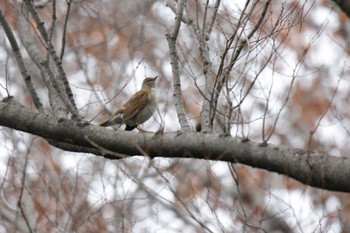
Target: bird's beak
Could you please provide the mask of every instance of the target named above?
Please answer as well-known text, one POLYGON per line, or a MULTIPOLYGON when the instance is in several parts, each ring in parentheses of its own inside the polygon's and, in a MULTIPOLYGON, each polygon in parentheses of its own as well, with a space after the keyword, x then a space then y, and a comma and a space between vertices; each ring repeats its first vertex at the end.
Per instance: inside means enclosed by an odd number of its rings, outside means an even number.
POLYGON ((157 76, 153 78, 155 79, 153 80, 155 80, 159 77, 157 76))

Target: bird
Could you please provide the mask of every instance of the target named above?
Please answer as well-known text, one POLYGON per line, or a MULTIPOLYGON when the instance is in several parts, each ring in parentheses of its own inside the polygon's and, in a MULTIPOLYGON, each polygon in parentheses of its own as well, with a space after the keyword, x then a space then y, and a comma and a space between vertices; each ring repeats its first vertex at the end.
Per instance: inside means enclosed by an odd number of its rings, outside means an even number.
POLYGON ((157 108, 156 97, 155 82, 158 76, 154 77, 148 77, 144 79, 142 85, 141 89, 132 96, 118 109, 114 113, 110 118, 99 125, 100 126, 106 127, 118 124, 126 124, 125 131, 130 131, 136 128, 141 130, 138 126, 143 123, 147 121, 153 114, 157 108))

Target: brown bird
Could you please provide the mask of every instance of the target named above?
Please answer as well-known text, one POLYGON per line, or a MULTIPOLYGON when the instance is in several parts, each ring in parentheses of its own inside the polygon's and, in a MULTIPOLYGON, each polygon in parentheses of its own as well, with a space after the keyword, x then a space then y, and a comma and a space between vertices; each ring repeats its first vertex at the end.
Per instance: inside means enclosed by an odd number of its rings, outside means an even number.
POLYGON ((109 119, 99 125, 106 127, 111 126, 117 124, 125 124, 126 126, 125 130, 128 131, 132 130, 148 120, 152 116, 156 109, 156 97, 155 82, 158 76, 152 78, 149 77, 143 80, 141 90, 137 92, 124 103, 109 119))

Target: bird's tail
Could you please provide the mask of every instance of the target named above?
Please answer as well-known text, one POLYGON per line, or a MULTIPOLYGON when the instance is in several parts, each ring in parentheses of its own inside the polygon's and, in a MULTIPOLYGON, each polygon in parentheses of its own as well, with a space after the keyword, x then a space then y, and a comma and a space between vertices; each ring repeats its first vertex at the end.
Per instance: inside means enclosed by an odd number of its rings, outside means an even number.
POLYGON ((111 126, 117 124, 122 124, 123 122, 123 118, 122 114, 117 114, 119 115, 114 115, 107 120, 98 125, 101 126, 106 127, 111 126))

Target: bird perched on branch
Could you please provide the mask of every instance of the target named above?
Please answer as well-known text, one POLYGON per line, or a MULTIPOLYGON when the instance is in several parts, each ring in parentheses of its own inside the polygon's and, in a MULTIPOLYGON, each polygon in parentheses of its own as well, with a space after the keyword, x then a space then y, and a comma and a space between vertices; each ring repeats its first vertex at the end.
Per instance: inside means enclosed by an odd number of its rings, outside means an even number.
POLYGON ((111 126, 117 124, 125 124, 126 126, 125 130, 128 131, 135 129, 133 128, 138 128, 139 125, 145 122, 152 116, 156 109, 156 97, 155 82, 158 76, 152 78, 149 77, 143 80, 141 90, 137 92, 124 103, 109 119, 99 125, 106 127, 111 126))

